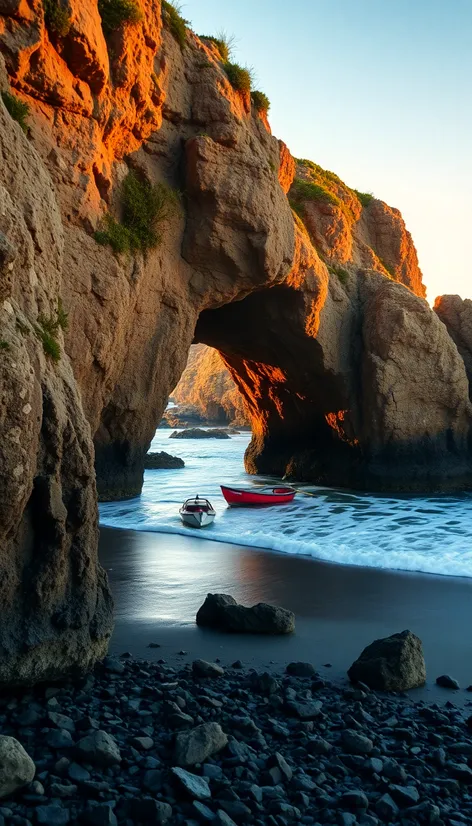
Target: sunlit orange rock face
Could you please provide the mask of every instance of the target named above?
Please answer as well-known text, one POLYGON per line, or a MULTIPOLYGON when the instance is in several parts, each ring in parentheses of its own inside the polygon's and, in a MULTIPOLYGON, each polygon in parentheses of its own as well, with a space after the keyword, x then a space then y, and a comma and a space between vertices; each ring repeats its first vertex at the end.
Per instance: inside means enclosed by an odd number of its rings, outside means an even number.
POLYGON ((172 397, 178 403, 195 408, 204 420, 221 424, 230 424, 234 426, 246 426, 249 422, 244 403, 244 397, 239 392, 221 358, 217 351, 200 344, 191 346, 186 367, 177 386, 172 393, 172 397))

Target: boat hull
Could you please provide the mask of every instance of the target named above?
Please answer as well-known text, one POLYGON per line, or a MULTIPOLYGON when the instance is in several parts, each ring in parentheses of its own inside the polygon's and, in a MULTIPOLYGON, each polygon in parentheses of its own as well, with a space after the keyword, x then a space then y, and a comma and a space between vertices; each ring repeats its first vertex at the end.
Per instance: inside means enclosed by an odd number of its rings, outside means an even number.
POLYGON ((186 525, 193 528, 202 528, 212 524, 215 518, 215 513, 199 512, 201 513, 185 512, 181 512, 180 515, 182 522, 186 525))
POLYGON ((277 486, 260 490, 255 489, 244 489, 232 488, 225 486, 221 486, 222 493, 228 504, 232 506, 276 505, 289 503, 293 501, 296 490, 287 487, 277 486))

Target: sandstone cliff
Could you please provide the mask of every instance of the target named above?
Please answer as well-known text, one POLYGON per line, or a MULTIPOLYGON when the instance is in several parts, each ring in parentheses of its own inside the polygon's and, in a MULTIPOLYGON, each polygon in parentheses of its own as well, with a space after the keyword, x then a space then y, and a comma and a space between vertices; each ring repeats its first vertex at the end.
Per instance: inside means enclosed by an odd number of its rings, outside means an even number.
MULTIPOLYGON (((25 134, 0 102, 0 264, 2 291, 2 501, 0 681, 42 679, 89 663, 103 652, 110 630, 111 605, 105 578, 96 560, 97 518, 91 434, 94 440, 98 489, 104 498, 134 495, 141 489, 145 453, 169 395, 183 371, 192 340, 217 348, 242 394, 253 425, 253 439, 246 458, 247 469, 349 486, 403 489, 470 486, 472 476, 468 444, 471 414, 465 365, 444 325, 426 303, 414 246, 399 213, 379 201, 357 193, 312 163, 294 162, 287 147, 272 136, 265 114, 257 109, 248 92, 234 89, 217 45, 180 26, 157 1, 136 0, 134 20, 110 26, 101 18, 95 0, 41 3, 37 0, 12 0, 1 5, 0 46, 9 76, 1 75, 1 87, 29 106, 25 134), (139 245, 129 229, 129 203, 123 198, 130 180, 150 197, 157 214, 153 242, 139 245), (165 209, 172 192, 175 210, 165 209)), ((148 210, 133 202, 133 229, 142 232, 148 210)))
MULTIPOLYGON (((105 574, 97 564, 97 514, 92 439, 69 360, 63 354, 63 336, 59 325, 63 259, 63 226, 54 188, 38 154, 19 127, 1 105, 0 110, 0 147, 1 169, 0 202, 1 379, 0 502, 0 682, 31 682, 38 678, 54 678, 70 669, 85 671, 107 648, 112 622, 112 605, 105 574)), ((7 82, 0 75, 0 88, 7 82)))
POLYGON ((237 388, 229 372, 217 351, 200 344, 194 345, 190 348, 187 364, 177 386, 172 392, 172 396, 178 403, 195 407, 201 415, 203 420, 224 424, 232 424, 236 426, 247 425, 249 420, 244 407, 244 398, 237 388))

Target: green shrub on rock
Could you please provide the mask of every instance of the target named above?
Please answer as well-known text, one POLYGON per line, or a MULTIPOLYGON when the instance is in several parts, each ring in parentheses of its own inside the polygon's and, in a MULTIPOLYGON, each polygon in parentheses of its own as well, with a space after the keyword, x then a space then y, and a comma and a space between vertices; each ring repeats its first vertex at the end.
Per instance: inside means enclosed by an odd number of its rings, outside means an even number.
POLYGON ((132 170, 124 180, 121 189, 122 222, 119 222, 110 215, 104 217, 101 228, 95 233, 95 240, 102 245, 110 245, 115 253, 145 251, 159 245, 162 240, 162 226, 179 211, 180 203, 178 193, 167 185, 163 183, 153 184, 138 177, 132 170))
POLYGON ((99 0, 98 5, 98 9, 102 22, 102 27, 105 34, 109 34, 117 29, 124 23, 136 24, 143 19, 143 14, 138 4, 133 0, 99 0))
POLYGON ((38 315, 38 322, 35 328, 36 335, 42 343, 44 352, 55 362, 59 362, 61 355, 60 345, 57 339, 59 329, 66 330, 68 326, 68 316, 63 307, 61 299, 59 299, 56 313, 48 317, 42 314, 38 315))
POLYGON ((200 35, 200 39, 209 41, 217 47, 221 58, 224 62, 228 62, 230 58, 233 48, 233 38, 229 36, 224 32, 220 32, 217 36, 200 35))
POLYGON ((167 0, 162 0, 161 6, 163 23, 169 30, 179 45, 182 50, 186 44, 187 34, 186 30, 189 21, 185 20, 181 14, 181 8, 179 4, 174 2, 170 2, 167 0))
POLYGON ((268 97, 264 93, 260 91, 255 90, 251 92, 251 97, 252 103, 258 113, 259 112, 265 114, 267 114, 270 107, 270 101, 268 97))
POLYGON ((250 92, 252 86, 253 78, 252 70, 246 67, 242 67, 235 63, 225 62, 223 67, 230 83, 235 90, 239 92, 250 92))
POLYGON ((60 37, 65 37, 69 32, 71 25, 71 18, 69 10, 63 6, 60 0, 43 0, 44 17, 46 26, 49 32, 60 37))
POLYGON ((374 198, 374 197, 373 193, 364 193, 357 191, 359 190, 354 189, 353 191, 356 195, 358 199, 363 207, 367 207, 371 202, 374 198))
POLYGON ((319 201, 329 203, 340 208, 341 204, 340 199, 323 186, 301 178, 296 178, 293 183, 289 195, 289 200, 292 208, 299 212, 300 206, 303 210, 303 201, 319 201))
POLYGON ((28 132, 28 126, 26 120, 29 113, 29 108, 27 104, 9 92, 3 91, 1 95, 5 107, 12 118, 19 123, 22 130, 27 134, 28 132))

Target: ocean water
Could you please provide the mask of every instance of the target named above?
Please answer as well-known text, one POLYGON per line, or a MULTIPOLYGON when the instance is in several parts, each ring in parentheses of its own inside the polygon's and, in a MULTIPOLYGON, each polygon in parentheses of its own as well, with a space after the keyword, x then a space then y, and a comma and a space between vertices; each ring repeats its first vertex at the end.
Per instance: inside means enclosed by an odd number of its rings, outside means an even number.
POLYGON ((100 504, 100 520, 102 525, 124 529, 191 535, 198 538, 268 549, 286 554, 310 556, 317 559, 343 564, 424 572, 442 575, 472 577, 472 494, 417 496, 373 495, 302 485, 292 504, 253 508, 228 508, 220 490, 220 483, 249 486, 269 482, 271 477, 251 477, 244 472, 243 455, 250 438, 249 432, 233 436, 228 440, 169 440, 170 430, 158 429, 150 449, 154 451, 164 451, 184 458, 185 469, 146 471, 142 496, 123 502, 100 504), (177 511, 183 501, 197 493, 210 499, 217 513, 214 524, 202 530, 188 528, 182 525, 177 511))

